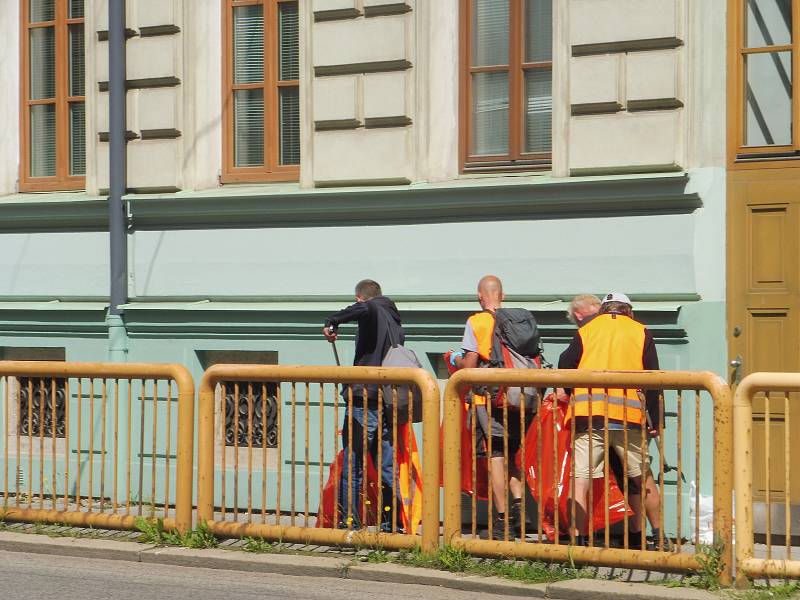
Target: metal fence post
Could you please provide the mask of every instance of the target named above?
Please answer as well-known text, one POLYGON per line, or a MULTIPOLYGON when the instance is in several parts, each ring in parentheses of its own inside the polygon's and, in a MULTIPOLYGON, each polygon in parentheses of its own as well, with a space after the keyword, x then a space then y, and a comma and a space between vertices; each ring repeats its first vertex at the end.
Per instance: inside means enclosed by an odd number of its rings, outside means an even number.
POLYGON ((175 366, 173 376, 178 386, 178 438, 176 480, 176 516, 175 520, 176 528, 182 533, 190 529, 192 525, 193 501, 192 503, 194 456, 194 407, 195 397, 194 383, 190 374, 184 367, 175 366))

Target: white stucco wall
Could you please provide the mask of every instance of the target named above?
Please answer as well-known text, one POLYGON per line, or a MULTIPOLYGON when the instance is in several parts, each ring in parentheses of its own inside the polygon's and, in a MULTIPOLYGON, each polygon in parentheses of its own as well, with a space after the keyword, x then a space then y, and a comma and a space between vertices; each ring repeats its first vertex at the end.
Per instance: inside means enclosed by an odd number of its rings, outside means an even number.
POLYGON ((19 2, 8 0, 0 3, 0 79, 3 83, 0 87, 0 120, 3 130, 0 140, 0 195, 15 193, 18 178, 20 154, 19 141, 20 88, 18 84, 20 76, 19 48, 20 44, 19 34, 20 24, 19 10, 20 6, 19 2))

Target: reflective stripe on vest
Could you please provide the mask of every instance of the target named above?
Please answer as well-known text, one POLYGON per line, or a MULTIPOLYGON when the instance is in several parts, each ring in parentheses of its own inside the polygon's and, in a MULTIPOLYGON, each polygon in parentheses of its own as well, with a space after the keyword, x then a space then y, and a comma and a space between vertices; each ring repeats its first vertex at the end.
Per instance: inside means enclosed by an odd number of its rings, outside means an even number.
POLYGON ((603 390, 593 390, 591 396, 584 387, 583 392, 575 395, 573 402, 575 416, 605 417, 607 411, 609 420, 624 421, 631 423, 642 424, 642 405, 638 397, 634 399, 618 396, 606 396, 603 390))
MULTIPOLYGON (((645 337, 645 326, 626 316, 611 314, 600 314, 578 330, 578 334, 582 338, 583 352, 578 368, 590 370, 634 371, 643 369, 643 356, 645 337)), ((571 418, 573 411, 575 416, 606 416, 610 419, 639 424, 643 424, 643 412, 637 389, 601 388, 576 388, 574 408, 568 410, 567 419, 571 418)))

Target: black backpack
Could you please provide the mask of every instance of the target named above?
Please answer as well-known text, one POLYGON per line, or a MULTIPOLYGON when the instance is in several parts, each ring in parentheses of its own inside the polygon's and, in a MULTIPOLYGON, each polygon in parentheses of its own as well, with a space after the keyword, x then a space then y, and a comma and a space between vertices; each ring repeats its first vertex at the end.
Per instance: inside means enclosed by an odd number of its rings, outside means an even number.
MULTIPOLYGON (((495 311, 495 324, 489 361, 482 366, 489 368, 541 368, 541 338, 537 323, 530 311, 522 308, 500 308, 495 311)), ((504 404, 512 408, 520 408, 524 404, 526 411, 535 410, 539 391, 534 387, 493 387, 484 386, 481 391, 483 395, 487 394, 493 398, 495 405, 501 406, 504 404)))

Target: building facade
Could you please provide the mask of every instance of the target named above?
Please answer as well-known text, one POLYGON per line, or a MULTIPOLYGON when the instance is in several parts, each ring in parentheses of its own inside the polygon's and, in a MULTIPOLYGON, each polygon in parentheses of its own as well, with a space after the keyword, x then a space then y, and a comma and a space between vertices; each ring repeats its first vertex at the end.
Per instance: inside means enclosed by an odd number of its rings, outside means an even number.
MULTIPOLYGON (((333 356, 320 331, 325 316, 352 301, 354 284, 365 276, 378 280, 402 311, 410 346, 441 379, 440 353, 459 345, 465 319, 476 308, 477 279, 490 272, 502 277, 510 305, 529 307, 543 326, 546 357, 554 361, 573 333, 563 313, 574 293, 620 291, 632 296, 637 314, 654 332, 663 368, 727 372, 726 281, 726 190, 749 171, 726 171, 734 160, 726 146, 726 1, 714 0, 127 0, 127 192, 128 302, 123 306, 124 328, 108 328, 108 0, 8 0, 1 3, 0 113, 6 131, 0 140, 0 343, 5 357, 179 362, 197 376, 213 362, 332 364, 333 356)), ((709 415, 704 415, 703 444, 711 444, 709 415)), ((343 361, 352 356, 352 345, 340 344, 343 361)))

